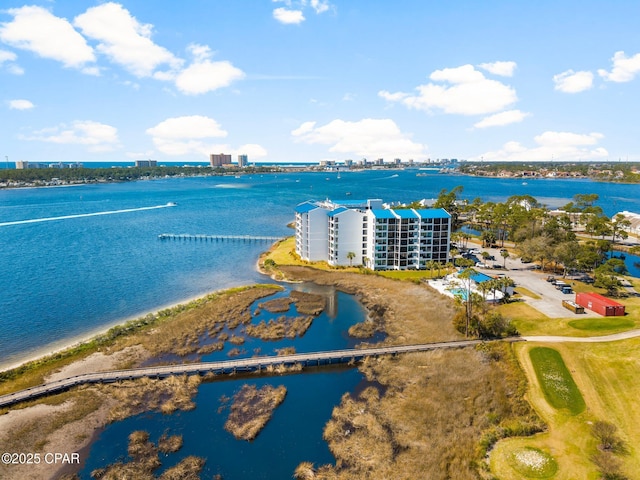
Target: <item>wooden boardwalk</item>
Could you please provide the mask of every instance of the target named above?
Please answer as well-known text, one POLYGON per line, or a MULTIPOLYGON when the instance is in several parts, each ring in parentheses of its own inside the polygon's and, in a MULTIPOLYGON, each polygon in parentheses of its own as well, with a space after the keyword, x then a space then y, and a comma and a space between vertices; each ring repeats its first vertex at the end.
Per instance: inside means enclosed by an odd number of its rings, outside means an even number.
POLYGON ((215 235, 193 234, 182 234, 165 233, 157 235, 159 240, 179 240, 214 241, 235 241, 254 242, 258 241, 263 242, 275 242, 283 239, 286 237, 250 235, 215 235))
MULTIPOLYGON (((294 354, 295 355, 256 357, 224 361, 171 365, 83 374, 47 383, 9 394, 0 396, 0 408, 9 406, 21 402, 67 390, 75 386, 94 383, 109 383, 146 377, 151 378, 163 378, 174 375, 205 375, 211 373, 217 375, 227 375, 245 372, 268 373, 271 368, 297 366, 310 367, 361 362, 364 358, 441 349, 463 348, 480 344, 483 340, 465 340, 459 341, 412 345, 368 348, 294 354)), ((522 341, 517 336, 505 340, 510 341, 522 341)))

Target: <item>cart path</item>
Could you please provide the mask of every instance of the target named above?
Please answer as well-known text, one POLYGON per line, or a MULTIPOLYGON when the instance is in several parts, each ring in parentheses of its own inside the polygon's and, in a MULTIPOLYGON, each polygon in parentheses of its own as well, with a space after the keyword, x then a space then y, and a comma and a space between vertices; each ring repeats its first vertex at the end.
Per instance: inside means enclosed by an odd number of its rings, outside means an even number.
POLYGON ((531 342, 541 342, 558 343, 562 342, 585 343, 595 343, 616 341, 639 337, 640 337, 640 329, 636 329, 619 333, 601 336, 578 337, 568 336, 546 336, 542 335, 538 336, 522 336, 520 339, 531 342))

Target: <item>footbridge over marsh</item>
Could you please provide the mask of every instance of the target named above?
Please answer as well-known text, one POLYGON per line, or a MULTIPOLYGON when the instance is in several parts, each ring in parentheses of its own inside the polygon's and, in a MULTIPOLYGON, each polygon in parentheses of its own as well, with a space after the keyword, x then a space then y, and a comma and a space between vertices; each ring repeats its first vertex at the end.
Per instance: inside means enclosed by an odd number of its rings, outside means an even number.
MULTIPOLYGON (((78 385, 101 383, 110 383, 147 377, 159 379, 175 375, 204 375, 208 374, 221 375, 228 375, 251 372, 268 374, 278 367, 313 367, 361 362, 364 358, 443 349, 464 348, 481 344, 484 340, 465 340, 458 341, 398 346, 391 346, 304 353, 289 355, 257 357, 214 362, 192 363, 100 372, 83 374, 47 383, 9 394, 0 396, 0 408, 67 390, 78 385)), ((522 341, 517 336, 505 340, 510 341, 522 341)))

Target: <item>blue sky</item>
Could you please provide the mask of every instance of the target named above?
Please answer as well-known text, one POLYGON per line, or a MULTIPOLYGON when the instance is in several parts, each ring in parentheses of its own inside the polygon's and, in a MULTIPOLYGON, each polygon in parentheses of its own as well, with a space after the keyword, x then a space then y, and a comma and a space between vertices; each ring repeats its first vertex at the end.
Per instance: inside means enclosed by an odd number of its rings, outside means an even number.
POLYGON ((473 160, 619 160, 640 161, 640 27, 640 1, 478 1, 286 0, 233 0, 31 1, 2 0, 0 15, 0 154, 14 161, 126 161, 148 158, 164 161, 207 161, 209 153, 249 154, 250 161, 310 162, 322 160, 463 158, 473 160))

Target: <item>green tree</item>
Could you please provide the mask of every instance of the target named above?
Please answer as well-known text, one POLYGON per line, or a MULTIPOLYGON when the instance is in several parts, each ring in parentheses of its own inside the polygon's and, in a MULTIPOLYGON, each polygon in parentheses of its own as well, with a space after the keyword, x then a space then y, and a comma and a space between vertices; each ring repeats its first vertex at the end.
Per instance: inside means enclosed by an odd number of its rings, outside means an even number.
POLYGON ((611 228, 612 242, 614 245, 616 241, 616 237, 618 237, 622 240, 627 239, 628 235, 626 231, 631 225, 631 223, 625 216, 621 214, 616 214, 612 219, 610 224, 611 228))
POLYGON ((349 259, 350 265, 351 266, 352 266, 352 262, 355 257, 356 257, 356 253, 351 251, 349 251, 346 255, 347 259, 349 259))
POLYGON ((463 186, 458 186, 449 191, 443 188, 440 192, 434 204, 434 208, 444 208, 451 216, 452 230, 456 230, 460 227, 459 218, 460 210, 458 204, 458 196, 463 190, 463 186))
POLYGON ((500 253, 503 258, 503 268, 507 269, 506 268, 506 260, 511 257, 510 256, 509 252, 505 249, 501 249, 500 253))
POLYGON ((478 273, 477 271, 472 268, 467 268, 458 274, 458 278, 462 280, 464 287, 466 291, 465 306, 465 312, 466 316, 465 320, 465 337, 468 337, 470 333, 470 325, 473 312, 472 306, 473 302, 471 287, 473 282, 472 277, 478 273))

